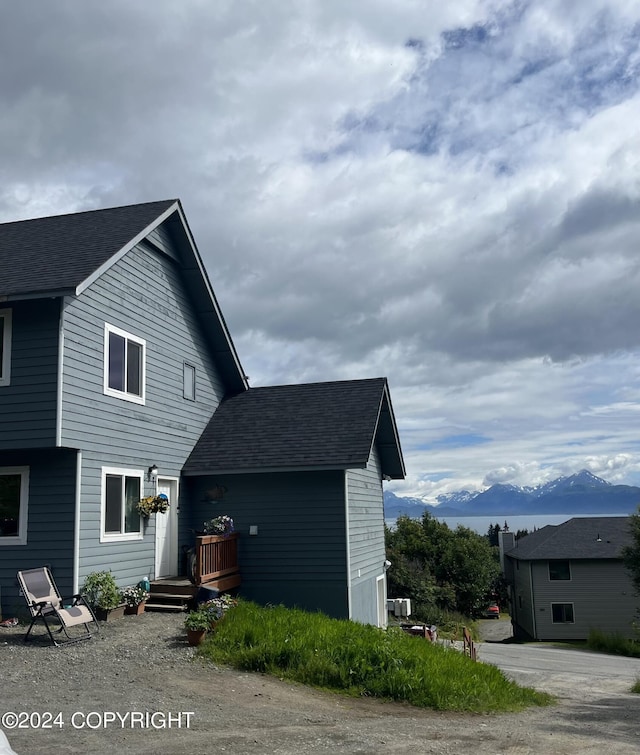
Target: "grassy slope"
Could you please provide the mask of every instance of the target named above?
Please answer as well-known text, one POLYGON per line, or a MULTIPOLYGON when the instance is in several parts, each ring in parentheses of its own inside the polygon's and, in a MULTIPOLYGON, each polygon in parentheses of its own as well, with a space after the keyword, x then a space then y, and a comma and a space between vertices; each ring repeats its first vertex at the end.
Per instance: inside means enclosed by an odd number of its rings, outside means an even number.
POLYGON ((457 651, 410 636, 399 630, 380 631, 376 628, 282 607, 263 608, 251 603, 243 603, 233 609, 206 642, 201 651, 212 660, 242 669, 267 673, 313 686, 354 695, 371 696, 407 702, 414 705, 433 709, 478 712, 516 711, 532 705, 547 705, 553 700, 550 696, 520 686, 509 680, 496 667, 474 662, 457 651))

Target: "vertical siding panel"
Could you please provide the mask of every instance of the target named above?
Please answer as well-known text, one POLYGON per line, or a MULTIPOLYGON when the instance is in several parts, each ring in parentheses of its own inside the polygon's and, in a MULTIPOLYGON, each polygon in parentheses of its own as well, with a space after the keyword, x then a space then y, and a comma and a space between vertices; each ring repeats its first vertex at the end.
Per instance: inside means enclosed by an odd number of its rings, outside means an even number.
POLYGON ((377 595, 376 578, 384 573, 385 548, 384 537, 384 513, 381 468, 378 453, 374 447, 366 469, 352 469, 347 472, 349 539, 350 545, 351 619, 365 623, 377 624, 377 595))

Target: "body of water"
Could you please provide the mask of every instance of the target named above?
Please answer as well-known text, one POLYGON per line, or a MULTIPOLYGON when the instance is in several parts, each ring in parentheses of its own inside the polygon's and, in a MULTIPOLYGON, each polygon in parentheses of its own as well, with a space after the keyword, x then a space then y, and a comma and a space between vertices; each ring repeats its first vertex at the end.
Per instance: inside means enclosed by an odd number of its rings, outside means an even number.
MULTIPOLYGON (((440 521, 447 524, 450 529, 454 529, 459 525, 473 530, 481 534, 487 534, 489 526, 497 524, 503 529, 506 521, 511 532, 515 532, 526 529, 530 532, 548 525, 558 525, 572 518, 579 517, 620 516, 628 516, 628 514, 558 514, 554 515, 548 514, 506 516, 499 516, 455 517, 435 517, 440 521)), ((386 525, 395 528, 396 519, 386 519, 386 525)))

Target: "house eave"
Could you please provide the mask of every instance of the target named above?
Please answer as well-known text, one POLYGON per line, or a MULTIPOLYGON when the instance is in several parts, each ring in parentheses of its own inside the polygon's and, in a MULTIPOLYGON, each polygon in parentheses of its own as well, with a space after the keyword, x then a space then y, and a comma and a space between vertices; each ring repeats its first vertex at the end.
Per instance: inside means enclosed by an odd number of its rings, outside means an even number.
POLYGON ((281 473, 304 472, 329 471, 343 471, 351 469, 365 469, 367 465, 364 463, 349 462, 348 464, 312 465, 288 466, 279 466, 243 468, 205 468, 188 470, 183 472, 184 476, 191 477, 219 475, 265 474, 281 473))

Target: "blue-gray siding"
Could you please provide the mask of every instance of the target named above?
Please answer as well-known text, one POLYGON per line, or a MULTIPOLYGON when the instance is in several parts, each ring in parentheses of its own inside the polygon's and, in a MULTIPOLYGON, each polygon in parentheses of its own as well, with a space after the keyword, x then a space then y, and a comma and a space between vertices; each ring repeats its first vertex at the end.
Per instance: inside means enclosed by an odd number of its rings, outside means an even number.
POLYGON ((337 618, 348 618, 344 471, 338 471, 217 476, 212 478, 186 478, 193 507, 189 511, 181 508, 183 544, 191 544, 188 529, 200 530, 205 520, 221 514, 228 514, 233 518, 239 533, 239 556, 242 579, 241 596, 263 604, 272 603, 322 611, 337 618), (205 492, 215 484, 223 484, 228 490, 222 501, 207 504, 205 492), (251 524, 259 527, 257 536, 248 535, 251 524))
POLYGON ((26 545, 0 546, 0 568, 1 612, 4 617, 24 614, 26 609, 23 598, 19 596, 16 575, 17 571, 46 565, 50 566, 59 589, 65 595, 71 595, 73 583, 73 543, 74 529, 76 452, 65 449, 56 449, 48 451, 1 452, 0 466, 25 466, 29 468, 28 531, 26 545))
POLYGON ((378 624, 377 597, 377 578, 384 574, 385 549, 384 534, 384 513, 380 463, 378 455, 374 448, 366 469, 347 470, 348 525, 351 593, 351 618, 356 621, 374 624, 378 624))
POLYGON ((3 307, 12 309, 11 385, 0 386, 0 449, 50 447, 55 445, 57 379, 59 324, 59 303, 55 300, 19 302, 3 307))
MULTIPOLYGON (((101 467, 106 466, 145 471, 155 463, 162 475, 178 477, 183 464, 223 394, 222 382, 210 354, 200 325, 174 260, 142 242, 75 299, 66 300, 63 315, 64 339, 62 444, 83 449, 80 534, 80 584, 89 571, 111 566, 120 585, 133 583, 146 576, 154 577, 154 518, 146 525, 143 541, 99 543, 100 521, 101 467), (103 394, 105 322, 146 341, 146 403, 141 405, 103 394), (183 399, 183 365, 185 361, 196 367, 196 401, 183 399)), ((146 483, 144 494, 153 493, 151 483, 146 483)), ((164 243, 169 243, 169 237, 163 234, 164 243)))
POLYGON ((630 577, 620 560, 595 559, 591 560, 572 560, 570 564, 571 580, 549 580, 548 561, 520 562, 520 568, 516 570, 515 595, 517 622, 529 636, 539 640, 575 640, 586 639, 593 628, 607 633, 635 637, 633 623, 640 604, 640 600, 634 593, 630 577), (574 623, 552 623, 552 603, 569 603, 573 605, 574 623), (531 584, 533 588, 533 599, 531 595, 531 584))

